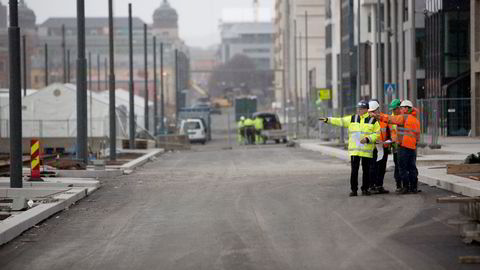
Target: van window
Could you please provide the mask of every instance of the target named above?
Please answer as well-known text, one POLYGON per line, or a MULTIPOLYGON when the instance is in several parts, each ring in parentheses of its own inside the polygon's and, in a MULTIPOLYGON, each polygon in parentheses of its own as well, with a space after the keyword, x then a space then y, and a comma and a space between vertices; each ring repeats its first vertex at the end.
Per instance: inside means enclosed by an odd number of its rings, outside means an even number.
POLYGON ((202 128, 200 126, 200 123, 198 122, 188 122, 186 123, 185 124, 185 129, 187 130, 198 129, 202 128))

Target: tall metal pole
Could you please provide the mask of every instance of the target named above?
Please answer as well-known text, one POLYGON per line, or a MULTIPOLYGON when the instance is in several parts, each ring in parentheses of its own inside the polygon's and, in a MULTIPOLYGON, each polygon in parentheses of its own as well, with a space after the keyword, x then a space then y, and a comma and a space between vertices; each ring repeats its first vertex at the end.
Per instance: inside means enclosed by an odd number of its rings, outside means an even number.
POLYGON ((27 56, 26 49, 27 45, 26 40, 26 35, 23 35, 22 39, 23 41, 23 82, 24 96, 27 96, 27 56))
POLYGON ((49 83, 49 77, 48 54, 48 45, 46 42, 44 45, 44 75, 45 87, 48 87, 49 83))
MULTIPOLYGON (((338 98, 338 107, 340 111, 340 117, 343 118, 344 114, 343 93, 343 70, 342 66, 343 62, 342 63, 344 48, 343 42, 340 42, 340 52, 337 59, 338 73, 337 78, 338 76, 338 94, 337 92, 338 98)), ((342 128, 340 128, 340 144, 344 144, 345 140, 345 130, 342 126, 342 128)), ((343 23, 340 23, 340 33, 342 33, 345 26, 343 23)), ((340 18, 343 18, 343 14, 344 12, 342 7, 340 10, 340 18)), ((342 39, 342 34, 341 34, 340 39, 341 41, 342 39)))
POLYGON ((416 104, 418 96, 417 89, 417 76, 416 71, 417 73, 416 52, 416 18, 415 13, 416 6, 414 0, 409 0, 409 16, 411 19, 411 29, 410 44, 411 56, 410 79, 410 95, 406 95, 410 100, 416 104))
POLYGON ((305 50, 306 55, 305 59, 306 79, 306 126, 307 138, 310 138, 309 133, 310 129, 309 124, 309 119, 310 111, 309 113, 310 101, 310 91, 311 91, 310 87, 310 83, 309 79, 310 75, 309 68, 309 62, 308 41, 309 37, 308 28, 308 11, 305 11, 305 50))
POLYGON ((97 91, 100 91, 101 89, 101 65, 100 54, 97 54, 97 91))
POLYGON ((356 101, 359 102, 361 98, 361 78, 360 73, 361 65, 361 22, 360 18, 361 6, 361 2, 362 1, 358 0, 357 7, 357 64, 356 91, 356 101))
POLYGON ((22 168, 23 164, 22 155, 22 112, 21 89, 21 75, 20 34, 20 29, 18 26, 18 0, 10 0, 9 5, 10 23, 8 31, 9 43, 9 64, 10 70, 9 77, 10 81, 9 94, 10 133, 10 188, 23 188, 22 176, 23 174, 22 168))
POLYGON ((298 86, 298 65, 297 61, 298 56, 297 47, 297 23, 295 19, 294 22, 294 72, 295 96, 296 124, 296 136, 298 136, 299 130, 299 105, 298 86))
POLYGON ((90 137, 93 137, 93 101, 92 94, 93 96, 92 85, 92 65, 91 52, 89 52, 88 55, 88 82, 89 102, 89 119, 90 129, 89 127, 90 133, 90 137))
POLYGON ((287 105, 287 77, 286 79, 287 67, 286 62, 287 58, 286 45, 287 41, 286 37, 286 33, 284 30, 283 35, 283 43, 285 44, 283 48, 284 53, 283 54, 284 62, 283 60, 282 77, 282 83, 283 87, 282 92, 283 100, 282 98, 283 107, 282 105, 283 111, 283 120, 285 125, 286 123, 287 117, 287 113, 286 109, 287 105))
POLYGON ((175 122, 177 126, 178 122, 177 124, 179 109, 179 66, 179 54, 178 49, 175 49, 175 92, 175 109, 176 107, 175 113, 176 111, 175 118, 175 122))
POLYGON ((109 72, 108 57, 105 57, 104 60, 104 85, 105 89, 109 89, 109 72))
POLYGON ((135 121, 134 100, 134 94, 133 61, 133 45, 132 12, 132 5, 130 2, 128 6, 129 18, 129 141, 130 149, 135 149, 135 121))
MULTIPOLYGON (((302 110, 302 106, 303 108, 303 110, 305 109, 305 104, 303 101, 303 77, 304 79, 303 72, 303 63, 302 59, 303 55, 303 42, 302 44, 303 37, 302 33, 299 33, 298 42, 299 42, 298 46, 299 50, 299 76, 300 80, 299 81, 299 86, 300 100, 299 105, 302 110)), ((303 114, 301 114, 305 117, 306 114, 305 111, 303 111, 303 114)))
POLYGON ((379 102, 379 104, 383 104, 384 96, 384 90, 382 61, 381 53, 382 45, 381 47, 382 42, 381 31, 382 33, 381 24, 381 1, 377 0, 376 10, 377 26, 377 42, 376 47, 377 45, 377 51, 376 55, 377 59, 377 81, 378 79, 377 86, 377 98, 379 102))
POLYGON ((62 42, 61 44, 62 48, 62 52, 63 70, 63 82, 64 84, 67 82, 67 78, 66 61, 66 47, 65 30, 65 26, 63 23, 62 28, 62 42))
POLYGON ((87 78, 86 69, 85 46, 85 5, 84 0, 77 0, 77 44, 77 52, 78 56, 77 63, 77 77, 76 81, 77 87, 77 153, 77 159, 85 163, 86 164, 88 160, 88 148, 87 137, 88 131, 87 108, 87 78))
POLYGON ((164 89, 165 83, 164 84, 165 79, 164 68, 164 45, 162 42, 160 45, 160 64, 161 84, 161 110, 160 119, 161 123, 160 123, 162 135, 165 134, 165 127, 164 123, 165 111, 164 89))
POLYGON ((67 50, 67 83, 70 83, 71 81, 71 67, 70 69, 71 62, 70 55, 71 57, 70 53, 71 54, 70 50, 67 50))
MULTIPOLYGON (((113 0, 109 0, 108 6, 109 12, 109 50, 110 70, 108 87, 109 89, 109 126, 110 148, 110 160, 115 162, 116 158, 116 138, 117 140, 116 131, 116 112, 115 81, 115 72, 114 49, 114 35, 113 12, 113 0)), ((107 60, 105 57, 105 74, 107 74, 107 60)))
POLYGON ((148 50, 147 29, 147 24, 144 24, 144 94, 145 92, 144 99, 144 116, 145 124, 144 122, 145 130, 149 131, 149 107, 148 109, 149 101, 148 103, 149 99, 148 78, 148 50))
POLYGON ((154 63, 153 61, 154 87, 154 95, 153 99, 154 105, 153 113, 154 127, 154 135, 157 136, 158 132, 158 103, 157 82, 157 47, 156 36, 154 36, 153 39, 153 57, 154 63))

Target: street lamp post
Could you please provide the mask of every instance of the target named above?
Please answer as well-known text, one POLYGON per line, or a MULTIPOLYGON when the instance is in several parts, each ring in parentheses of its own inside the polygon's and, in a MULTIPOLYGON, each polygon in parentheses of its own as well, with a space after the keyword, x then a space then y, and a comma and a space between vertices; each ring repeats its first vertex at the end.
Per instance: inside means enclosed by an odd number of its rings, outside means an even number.
MULTIPOLYGON (((109 49, 110 71, 108 87, 109 89, 109 126, 110 148, 110 160, 115 162, 116 158, 116 109, 115 84, 115 80, 114 41, 114 35, 113 12, 113 0, 109 0, 108 4, 109 22, 109 49)), ((105 59, 105 74, 107 74, 107 59, 105 59)))
POLYGON ((77 63, 77 78, 76 82, 77 86, 77 149, 77 159, 87 164, 87 134, 88 130, 87 109, 87 97, 86 92, 87 88, 85 48, 85 5, 84 0, 77 0, 77 52, 78 56, 77 63))
POLYGON ((148 77, 148 50, 147 29, 147 24, 144 24, 144 90, 144 116, 145 124, 144 122, 145 130, 149 131, 149 113, 148 102, 149 98, 148 77))
POLYGON ((62 53, 63 71, 63 83, 66 83, 67 81, 66 61, 66 47, 65 30, 65 26, 63 23, 62 28, 62 44, 61 42, 62 49, 62 53))
POLYGON ((160 119, 161 123, 160 122, 161 128, 161 132, 163 136, 165 133, 164 116, 165 118, 165 106, 164 93, 164 89, 165 85, 164 80, 166 74, 164 74, 164 45, 162 42, 160 45, 160 64, 161 84, 161 116, 160 114, 161 120, 160 119))
POLYGON ((22 169, 23 165, 22 153, 22 112, 21 89, 21 70, 20 41, 20 29, 18 25, 18 0, 10 0, 9 5, 10 22, 8 35, 9 39, 9 62, 10 70, 9 77, 10 81, 9 94, 10 131, 10 188, 22 188, 23 184, 22 179, 23 173, 22 169))
POLYGON ((154 87, 154 96, 153 100, 154 104, 153 114, 154 126, 154 135, 157 136, 158 122, 158 103, 157 82, 157 48, 156 44, 157 44, 156 40, 156 36, 154 36, 153 39, 153 57, 154 63, 153 61, 154 87))
POLYGON ((134 98, 133 63, 133 40, 132 17, 132 5, 130 2, 128 6, 129 18, 129 74, 129 141, 130 149, 135 149, 135 121, 134 102, 134 98))
POLYGON ((308 41, 309 37, 308 28, 308 13, 309 12, 305 11, 305 45, 306 55, 305 60, 306 80, 306 123, 306 135, 308 139, 309 137, 309 130, 310 132, 309 123, 309 119, 310 111, 309 113, 310 105, 310 91, 311 91, 310 87, 310 83, 309 79, 310 75, 309 70, 309 62, 308 41))

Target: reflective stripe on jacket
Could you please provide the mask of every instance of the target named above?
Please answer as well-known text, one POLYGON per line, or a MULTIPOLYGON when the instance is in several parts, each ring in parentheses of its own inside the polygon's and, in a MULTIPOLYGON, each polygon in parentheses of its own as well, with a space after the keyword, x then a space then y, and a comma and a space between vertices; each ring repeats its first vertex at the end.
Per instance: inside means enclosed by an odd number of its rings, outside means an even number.
POLYGON ((402 147, 403 147, 415 150, 417 143, 420 139, 420 122, 415 116, 411 114, 407 114, 396 116, 391 115, 381 114, 380 119, 381 122, 385 122, 391 124, 396 124, 397 126, 396 131, 397 129, 396 139, 395 141, 402 147))
MULTIPOLYGON (((379 122, 380 128, 380 139, 383 143, 391 138, 390 133, 391 135, 390 129, 388 124, 383 122, 379 122)), ((385 148, 387 148, 391 145, 387 144, 383 144, 384 149, 385 148)))
POLYGON ((348 128, 349 132, 349 138, 348 151, 350 156, 359 156, 363 157, 372 158, 376 140, 380 137, 380 126, 378 122, 373 118, 369 117, 368 113, 365 113, 363 116, 357 115, 348 116, 343 118, 328 118, 328 123, 329 123, 335 126, 340 126, 348 128), (366 137, 369 139, 369 143, 365 144, 358 143, 359 141, 366 137))

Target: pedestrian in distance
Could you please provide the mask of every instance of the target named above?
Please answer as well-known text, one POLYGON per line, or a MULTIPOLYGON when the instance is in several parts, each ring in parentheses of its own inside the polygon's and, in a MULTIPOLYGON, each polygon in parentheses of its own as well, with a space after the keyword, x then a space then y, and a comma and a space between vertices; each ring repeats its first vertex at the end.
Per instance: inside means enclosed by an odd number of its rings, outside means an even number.
POLYGON ((394 116, 381 113, 371 113, 371 116, 382 122, 397 125, 397 132, 396 141, 399 146, 398 153, 399 174, 402 181, 402 186, 401 194, 413 193, 417 193, 418 189, 416 161, 416 148, 420 138, 420 123, 416 116, 416 110, 414 110, 412 102, 408 100, 404 100, 400 105, 401 109, 401 115, 396 115, 394 116))
POLYGON ((254 144, 255 142, 255 122, 251 119, 250 118, 246 118, 244 122, 245 132, 246 144, 254 144))
POLYGON ((244 124, 245 118, 244 116, 241 116, 240 119, 237 124, 237 143, 241 145, 245 143, 245 128, 244 124))
MULTIPOLYGON (((387 124, 379 121, 380 131, 377 138, 372 161, 370 171, 371 175, 370 178, 371 182, 370 193, 375 194, 385 194, 390 192, 384 188, 384 178, 386 170, 387 160, 388 162, 389 149, 391 141, 390 131, 387 124), (379 159, 379 154, 381 156, 379 159)), ((368 113, 376 113, 380 112, 380 106, 377 100, 370 100, 368 113)))
POLYGON ((350 179, 351 191, 350 196, 358 196, 358 175, 360 164, 362 165, 362 185, 361 187, 362 195, 370 195, 369 189, 370 185, 369 180, 370 166, 373 156, 373 152, 380 128, 378 121, 374 118, 370 117, 368 113, 369 106, 367 101, 360 101, 357 105, 357 113, 353 115, 342 118, 320 118, 319 120, 332 125, 342 127, 348 128, 349 132, 348 152, 351 158, 351 174, 350 179))
POLYGON ((256 144, 264 144, 265 142, 265 141, 262 135, 262 132, 264 128, 264 120, 262 117, 258 116, 257 116, 254 121, 255 123, 255 140, 256 144))

